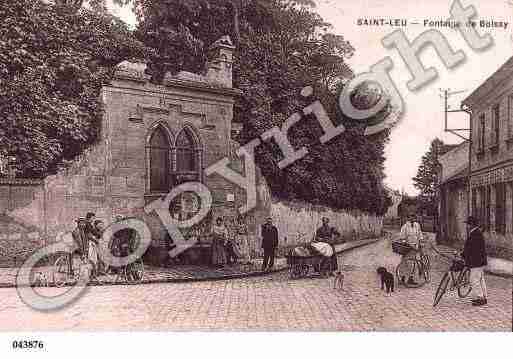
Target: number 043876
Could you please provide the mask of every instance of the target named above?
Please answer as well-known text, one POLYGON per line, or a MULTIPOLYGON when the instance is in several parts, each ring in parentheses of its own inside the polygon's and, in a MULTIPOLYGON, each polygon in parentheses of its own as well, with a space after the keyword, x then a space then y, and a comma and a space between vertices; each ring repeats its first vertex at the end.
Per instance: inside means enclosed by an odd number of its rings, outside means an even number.
POLYGON ((15 349, 42 349, 44 348, 44 344, 42 341, 38 340, 14 340, 12 343, 12 348, 15 349))

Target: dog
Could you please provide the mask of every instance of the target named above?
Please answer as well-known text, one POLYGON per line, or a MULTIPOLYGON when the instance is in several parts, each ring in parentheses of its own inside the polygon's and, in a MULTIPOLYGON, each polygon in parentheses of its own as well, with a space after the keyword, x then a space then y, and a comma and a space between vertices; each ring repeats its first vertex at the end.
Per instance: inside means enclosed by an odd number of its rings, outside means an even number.
POLYGON ((383 267, 377 267, 377 272, 380 277, 381 281, 381 290, 385 290, 386 288, 386 293, 393 293, 394 291, 394 287, 395 279, 393 274, 387 271, 387 269, 383 267))
POLYGON ((33 286, 48 287, 48 279, 45 273, 41 272, 39 272, 35 274, 35 277, 33 282, 33 286))
POLYGON ((342 272, 338 271, 335 273, 334 282, 334 289, 339 289, 339 290, 343 289, 344 279, 344 275, 342 272))

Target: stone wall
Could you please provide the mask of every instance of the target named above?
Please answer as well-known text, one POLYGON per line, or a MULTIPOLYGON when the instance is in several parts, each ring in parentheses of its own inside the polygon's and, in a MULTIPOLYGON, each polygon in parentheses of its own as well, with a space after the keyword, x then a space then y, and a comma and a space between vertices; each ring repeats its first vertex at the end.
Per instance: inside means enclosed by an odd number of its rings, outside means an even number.
POLYGON ((322 218, 326 217, 330 219, 330 225, 335 227, 341 234, 343 239, 346 241, 376 237, 380 236, 383 226, 383 221, 381 217, 364 213, 357 211, 338 211, 322 206, 317 206, 302 202, 292 202, 276 201, 271 204, 270 214, 279 232, 279 242, 281 246, 301 244, 312 240, 315 232, 322 224, 322 218))
POLYGON ((36 226, 35 224, 44 223, 45 206, 44 199, 36 195, 44 188, 42 183, 38 181, 15 179, 0 179, 0 266, 5 266, 18 265, 35 249, 44 245, 45 235, 45 228, 36 226), (33 205, 33 210, 27 212, 22 215, 17 209, 33 205))

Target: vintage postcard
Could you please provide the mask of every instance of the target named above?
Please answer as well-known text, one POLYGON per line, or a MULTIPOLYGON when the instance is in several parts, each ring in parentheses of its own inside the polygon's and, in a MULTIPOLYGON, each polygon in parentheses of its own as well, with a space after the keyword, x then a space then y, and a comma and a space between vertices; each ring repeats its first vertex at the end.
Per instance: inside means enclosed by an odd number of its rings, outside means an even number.
MULTIPOLYGON (((424 2, 404 0, 20 0, 0 2, 0 330, 6 332, 86 331, 395 332, 512 332, 513 202, 513 0, 435 0, 424 2)), ((45 341, 22 336, 8 344, 12 352, 45 350, 45 341)))

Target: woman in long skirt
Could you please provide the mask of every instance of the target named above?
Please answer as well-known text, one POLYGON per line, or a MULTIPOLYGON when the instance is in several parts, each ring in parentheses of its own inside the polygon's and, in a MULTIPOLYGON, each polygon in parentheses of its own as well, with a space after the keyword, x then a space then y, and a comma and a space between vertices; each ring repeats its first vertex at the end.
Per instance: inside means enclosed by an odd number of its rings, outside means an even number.
POLYGON ((227 259, 225 247, 225 243, 227 239, 228 234, 226 227, 224 226, 223 219, 219 217, 216 221, 216 223, 212 228, 212 238, 213 236, 212 245, 212 264, 215 266, 223 266, 227 263, 227 259))
POLYGON ((243 263, 247 264, 251 263, 250 245, 249 243, 248 228, 242 216, 239 216, 237 220, 236 230, 237 242, 241 255, 241 259, 243 263))

